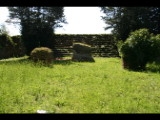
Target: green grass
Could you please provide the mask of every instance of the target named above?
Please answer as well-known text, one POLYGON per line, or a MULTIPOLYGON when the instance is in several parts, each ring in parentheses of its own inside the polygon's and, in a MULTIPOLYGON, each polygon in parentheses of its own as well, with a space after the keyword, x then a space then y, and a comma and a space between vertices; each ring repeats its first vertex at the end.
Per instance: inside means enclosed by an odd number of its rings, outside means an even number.
POLYGON ((122 67, 121 58, 94 58, 96 63, 80 62, 72 62, 68 60, 62 61, 55 61, 52 67, 35 66, 34 64, 27 60, 23 59, 16 59, 5 61, 6 60, 0 61, 0 107, 0 113, 36 113, 37 110, 45 110, 50 113, 160 113, 160 79, 159 68, 152 64, 147 66, 147 71, 143 72, 139 72, 124 70, 122 67))

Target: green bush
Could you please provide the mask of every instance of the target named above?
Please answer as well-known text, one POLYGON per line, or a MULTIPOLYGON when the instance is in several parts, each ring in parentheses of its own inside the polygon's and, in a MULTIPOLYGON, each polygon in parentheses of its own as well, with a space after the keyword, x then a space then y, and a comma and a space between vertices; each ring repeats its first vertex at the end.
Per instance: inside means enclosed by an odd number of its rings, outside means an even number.
POLYGON ((124 43, 123 40, 119 40, 119 42, 118 40, 116 44, 118 51, 118 52, 121 57, 121 51, 120 53, 121 48, 124 43))
POLYGON ((0 59, 4 59, 8 58, 13 57, 14 51, 14 47, 15 45, 11 38, 8 34, 4 33, 2 34, 0 34, 0 59))
POLYGON ((50 65, 52 63, 53 57, 53 52, 50 48, 44 47, 38 47, 34 49, 31 51, 30 57, 31 59, 32 60, 37 63, 38 62, 40 62, 44 64, 45 65, 50 65))
POLYGON ((146 64, 153 59, 153 49, 154 43, 152 39, 151 40, 151 35, 148 30, 148 29, 143 28, 145 29, 140 29, 133 32, 131 32, 131 33, 123 45, 122 44, 121 50, 120 50, 123 61, 123 67, 125 68, 132 69, 136 70, 145 69, 146 64))
POLYGON ((150 62, 154 62, 152 61, 159 63, 160 63, 160 34, 155 35, 157 36, 153 35, 151 37, 152 43, 151 48, 152 46, 152 51, 151 56, 153 57, 150 57, 150 62))
POLYGON ((13 42, 11 37, 7 34, 0 34, 0 48, 9 47, 10 47, 14 46, 14 42, 13 42))
POLYGON ((25 55, 25 48, 22 40, 20 35, 18 35, 10 37, 12 38, 12 42, 13 41, 15 46, 14 47, 14 56, 16 57, 20 57, 25 55))

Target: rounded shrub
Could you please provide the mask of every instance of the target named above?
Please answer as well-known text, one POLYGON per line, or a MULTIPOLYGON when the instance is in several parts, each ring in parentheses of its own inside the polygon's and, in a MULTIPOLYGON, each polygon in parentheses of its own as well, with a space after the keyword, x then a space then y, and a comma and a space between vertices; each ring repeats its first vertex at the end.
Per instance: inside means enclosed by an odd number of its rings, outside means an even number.
POLYGON ((154 62, 152 61, 159 63, 160 63, 160 34, 156 34, 158 35, 153 35, 151 36, 152 44, 151 43, 152 53, 150 58, 150 62, 154 62))
POLYGON ((46 65, 50 65, 52 63, 53 57, 53 52, 50 48, 46 47, 36 47, 38 48, 34 48, 31 52, 30 56, 31 60, 33 60, 35 62, 40 62, 46 65))
POLYGON ((153 42, 151 38, 151 34, 149 33, 148 29, 142 28, 144 29, 135 30, 137 31, 131 32, 131 33, 122 46, 120 50, 122 59, 123 61, 123 67, 126 68, 130 69, 137 70, 145 69, 146 64, 153 58, 152 54, 153 50, 152 46, 153 42))

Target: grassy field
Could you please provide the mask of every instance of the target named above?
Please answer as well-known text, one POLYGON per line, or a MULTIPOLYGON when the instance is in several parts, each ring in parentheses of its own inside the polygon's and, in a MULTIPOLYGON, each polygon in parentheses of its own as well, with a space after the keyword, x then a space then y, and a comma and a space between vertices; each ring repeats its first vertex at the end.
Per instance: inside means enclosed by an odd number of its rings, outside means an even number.
POLYGON ((70 60, 58 61, 53 62, 53 66, 51 67, 35 66, 34 64, 27 60, 20 59, 16 60, 12 59, 5 61, 0 61, 0 107, 0 113, 36 113, 37 110, 45 110, 49 113, 160 113, 160 67, 152 64, 147 66, 147 70, 142 72, 138 72, 125 70, 122 67, 121 58, 94 58, 96 63, 80 62, 71 62, 70 60))

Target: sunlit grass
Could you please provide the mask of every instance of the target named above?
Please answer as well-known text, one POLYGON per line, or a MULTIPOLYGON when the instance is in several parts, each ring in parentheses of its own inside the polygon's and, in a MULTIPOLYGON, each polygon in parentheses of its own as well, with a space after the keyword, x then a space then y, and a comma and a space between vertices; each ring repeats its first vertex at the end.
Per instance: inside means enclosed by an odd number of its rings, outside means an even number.
MULTIPOLYGON (((0 104, 0 113, 36 113, 37 110, 45 110, 50 113, 159 113, 160 111, 160 91, 160 76, 159 72, 151 71, 139 72, 124 70, 122 67, 120 58, 94 58, 96 63, 80 62, 72 62, 69 60, 61 61, 57 61, 53 62, 53 66, 51 67, 36 66, 31 62, 27 60, 10 62, 6 61, 0 62, 0 104)), ((152 65, 148 65, 148 68, 152 65)))

